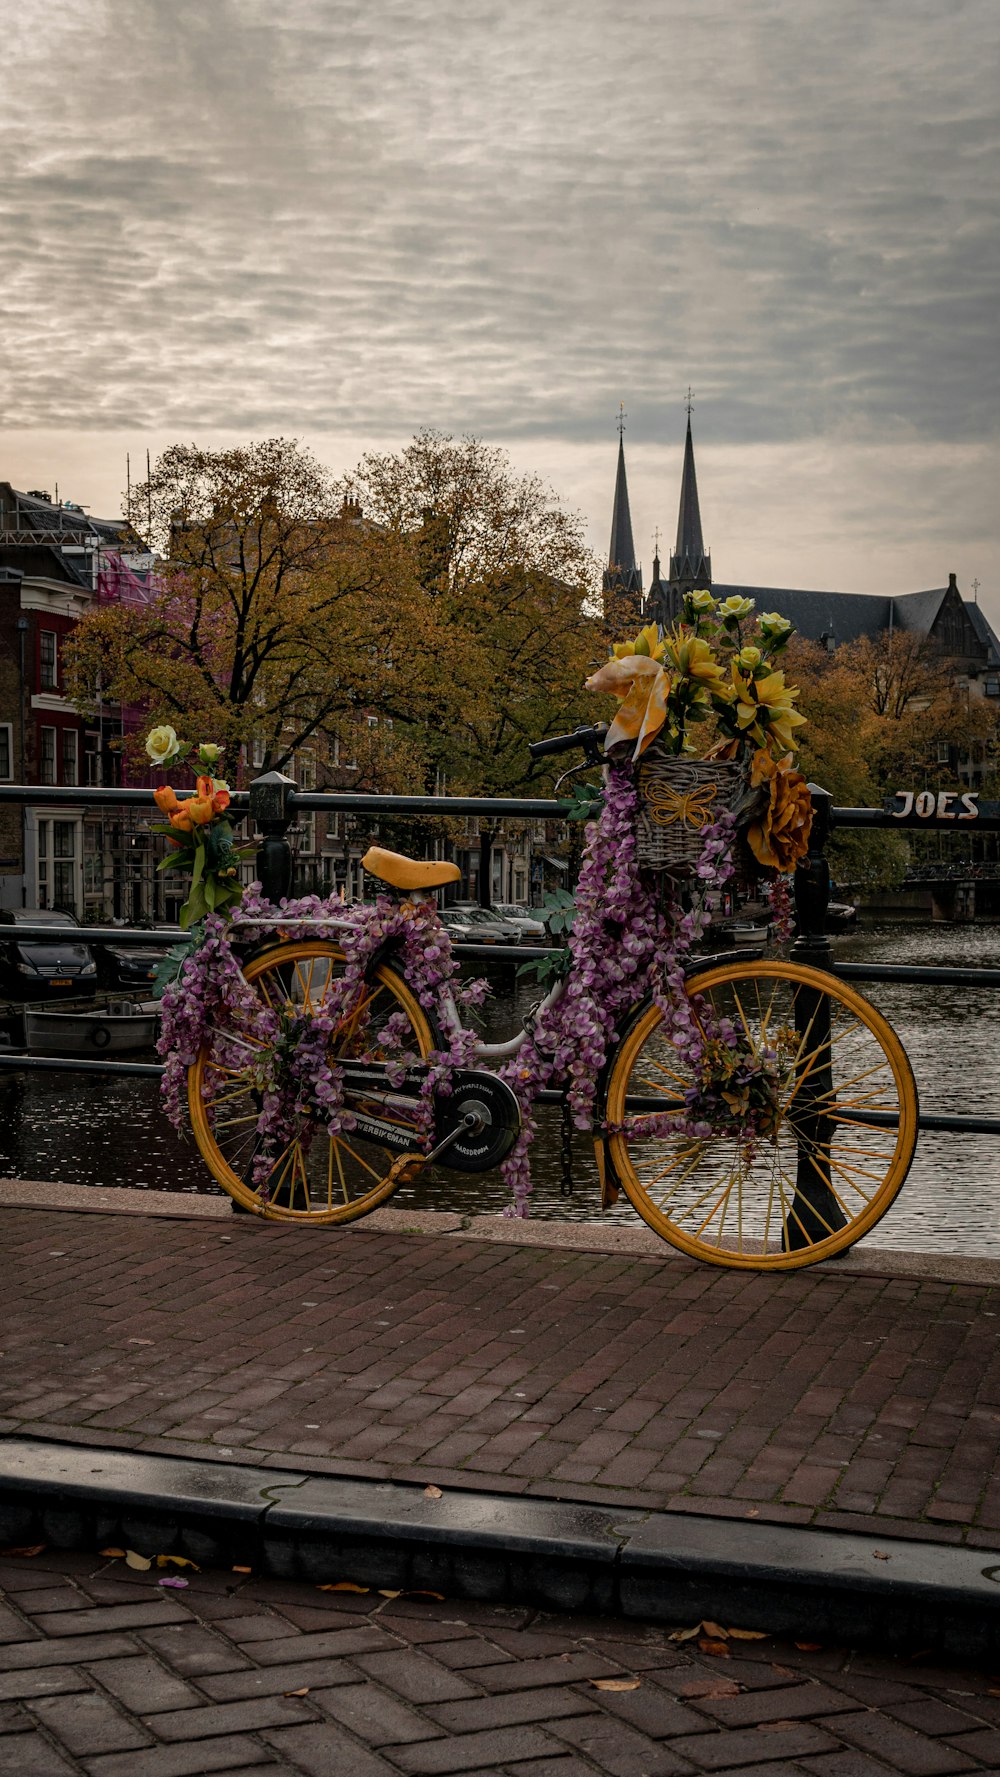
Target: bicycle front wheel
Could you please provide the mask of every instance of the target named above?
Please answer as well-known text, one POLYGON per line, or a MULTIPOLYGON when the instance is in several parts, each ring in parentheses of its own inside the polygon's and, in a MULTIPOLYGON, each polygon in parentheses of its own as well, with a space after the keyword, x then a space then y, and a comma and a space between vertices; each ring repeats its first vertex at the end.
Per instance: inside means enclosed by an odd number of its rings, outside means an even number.
MULTIPOLYGON (((327 1016, 345 964, 342 951, 332 942, 307 940, 280 944, 247 964, 243 976, 256 995, 257 1008, 231 1012, 208 1036, 188 1074, 189 1113, 197 1144, 214 1178, 243 1207, 272 1220, 301 1223, 346 1223, 383 1204, 403 1179, 405 1158, 355 1129, 332 1135, 308 1107, 295 1112, 291 1125, 274 1137, 262 1128, 261 1060, 277 1028, 308 1034, 310 1020, 327 1016)), ((320 1044, 320 1059, 333 1068, 340 1061, 380 1062, 405 1056, 427 1058, 435 1044, 428 1018, 405 981, 390 965, 382 964, 364 980, 320 1044)), ((374 1100, 356 1106, 399 1126, 405 1145, 420 1151, 416 1112, 395 1095, 390 1109, 374 1100)))
POLYGON ((870 1230, 891 1205, 909 1170, 916 1142, 918 1113, 916 1085, 904 1050, 890 1025, 864 997, 832 975, 792 962, 716 965, 688 981, 687 994, 700 1032, 699 1056, 685 1059, 668 1038, 657 1006, 642 1009, 621 1043, 609 1077, 605 1107, 610 1154, 618 1179, 637 1212, 658 1234, 686 1255, 721 1266, 769 1270, 801 1267, 836 1255, 870 1230))

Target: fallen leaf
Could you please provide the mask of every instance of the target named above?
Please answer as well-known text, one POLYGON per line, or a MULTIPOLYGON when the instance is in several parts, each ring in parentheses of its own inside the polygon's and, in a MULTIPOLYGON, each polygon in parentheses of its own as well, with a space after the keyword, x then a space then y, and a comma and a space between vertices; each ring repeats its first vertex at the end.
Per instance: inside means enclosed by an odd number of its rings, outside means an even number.
POLYGON ((699 1650, 707 1655, 722 1658, 731 1658, 731 1651, 726 1641, 721 1641, 708 1638, 701 1638, 697 1643, 699 1650))
POLYGON ((125 1549, 114 1547, 109 1547, 99 1551, 100 1556, 106 1558, 124 1558, 125 1554, 125 1549))
POLYGON ((787 1719, 756 1724, 758 1731, 768 1733, 785 1732, 793 1728, 801 1728, 802 1723, 787 1719))
POLYGON ((700 1627, 707 1636, 717 1639, 726 1639, 729 1632, 718 1624, 712 1621, 705 1621, 701 1623, 700 1627))
POLYGON ((444 1601, 445 1595, 438 1592, 424 1589, 405 1590, 401 1595, 411 1599, 427 1599, 435 1601, 444 1601))
POLYGON ((637 1677, 629 1678, 591 1678, 589 1681, 593 1687, 603 1692, 626 1692, 638 1689, 642 1681, 637 1677))
POLYGON ((152 1346, 155 1341, 148 1339, 131 1337, 126 1341, 129 1343, 145 1346, 152 1346))
POLYGON ((308 1695, 311 1687, 306 1686, 282 1693, 283 1697, 287 1697, 291 1698, 300 1697, 308 1695))
POLYGON ((170 1588, 183 1589, 188 1587, 189 1582, 185 1579, 181 1577, 164 1577, 159 1579, 157 1583, 159 1587, 170 1588))
POLYGON ((740 1687, 736 1682, 726 1679, 704 1679, 690 1682, 678 1688, 678 1695, 689 1698, 705 1698, 714 1699, 739 1695, 740 1687))
POLYGON ((390 1600, 398 1598, 402 1595, 401 1591, 397 1590, 379 1589, 379 1595, 390 1600))
POLYGON ((17 1547, 8 1547, 0 1550, 0 1555, 19 1558, 34 1557, 44 1551, 47 1545, 43 1543, 38 1545, 17 1547))
POLYGON ((442 1497, 442 1490, 434 1484, 429 1484, 424 1489, 424 1496, 428 1498, 437 1499, 442 1497))
POLYGON ((755 1518, 759 1517, 759 1508, 753 1507, 748 1510, 745 1514, 745 1517, 750 1518, 755 1518))
POLYGON ((371 1591, 369 1587, 346 1581, 319 1585, 315 1588, 323 1592, 344 1592, 360 1594, 365 1594, 371 1591))
POLYGON ((730 1638, 740 1640, 755 1640, 768 1638, 768 1632, 752 1631, 740 1628, 729 1628, 727 1632, 730 1638))
POLYGON ((795 1641, 794 1646, 800 1651, 821 1651, 823 1644, 803 1641, 795 1641))
POLYGON ((675 1630, 669 1634, 668 1639, 672 1641, 683 1642, 693 1639, 701 1633, 702 1627, 700 1623, 694 1627, 675 1630))
POLYGON ((877 1550, 873 1550, 873 1557, 880 1560, 887 1561, 891 1559, 889 1553, 877 1550))
POLYGON ((175 1566, 179 1568, 189 1568, 196 1572, 201 1572, 200 1566, 186 1558, 178 1556, 161 1554, 156 1557, 156 1563, 158 1567, 175 1566))
POLYGON ((237 1565, 232 1567, 231 1571, 235 1573, 248 1574, 252 1573, 252 1568, 248 1566, 237 1565))
POLYGON ((125 1555, 126 1564, 130 1568, 139 1571, 145 1571, 150 1569, 152 1565, 152 1558, 147 1558, 132 1550, 126 1550, 125 1555))
POLYGON ((800 1675, 796 1670, 775 1662, 771 1662, 771 1669, 779 1676, 786 1678, 798 1678, 800 1675))

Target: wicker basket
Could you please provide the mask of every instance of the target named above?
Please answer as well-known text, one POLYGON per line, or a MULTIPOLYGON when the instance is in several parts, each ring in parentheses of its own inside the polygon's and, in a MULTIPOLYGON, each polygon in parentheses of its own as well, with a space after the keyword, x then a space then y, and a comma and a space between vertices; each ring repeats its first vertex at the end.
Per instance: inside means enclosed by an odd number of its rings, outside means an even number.
POLYGON ((685 874, 693 868, 701 855, 704 829, 725 809, 733 808, 745 799, 746 784, 741 766, 737 762, 701 761, 672 756, 655 741, 643 756, 637 772, 639 803, 637 822, 637 856, 641 867, 685 874))

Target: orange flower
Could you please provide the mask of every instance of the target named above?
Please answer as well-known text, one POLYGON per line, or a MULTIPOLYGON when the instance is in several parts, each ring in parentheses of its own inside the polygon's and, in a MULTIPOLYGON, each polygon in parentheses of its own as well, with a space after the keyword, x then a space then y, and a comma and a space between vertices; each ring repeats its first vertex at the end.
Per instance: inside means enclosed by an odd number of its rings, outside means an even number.
MULTIPOLYGON (((199 794, 189 799, 186 805, 192 823, 198 826, 207 825, 212 821, 215 811, 213 807, 211 789, 208 795, 199 794)), ((199 780, 199 791, 201 783, 206 780, 199 780)), ((211 780, 207 780, 210 786, 211 780)))
POLYGON ((215 812, 221 814, 229 806, 231 799, 230 793, 227 787, 220 785, 215 791, 212 799, 215 812))
POLYGON ((174 789, 167 784, 153 791, 153 798, 156 805, 163 813, 170 815, 180 806, 174 789))
POLYGON ((169 818, 172 826, 184 833, 192 832, 191 801, 186 801, 178 804, 176 809, 170 813, 169 818))
POLYGON ((754 754, 750 781, 753 788, 767 784, 768 800, 765 812, 748 829, 747 838, 754 856, 761 865, 784 873, 792 870, 797 862, 807 854, 812 821, 812 804, 808 785, 802 774, 792 768, 791 754, 776 762, 763 747, 754 754))

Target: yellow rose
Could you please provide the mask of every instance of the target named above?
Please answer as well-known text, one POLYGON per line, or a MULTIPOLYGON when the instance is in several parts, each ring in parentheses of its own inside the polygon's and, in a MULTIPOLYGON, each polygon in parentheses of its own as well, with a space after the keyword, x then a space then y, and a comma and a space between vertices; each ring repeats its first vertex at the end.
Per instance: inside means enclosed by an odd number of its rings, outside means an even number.
POLYGON ((718 609, 723 618, 734 621, 741 620, 751 615, 755 608, 754 601, 738 595, 731 595, 719 605, 718 609))
POLYGON ((765 634, 776 636, 785 634, 791 630, 793 626, 789 620, 775 612, 761 614, 759 621, 761 629, 765 634))
POLYGON ((198 747, 198 759, 204 766, 211 766, 217 762, 221 753, 221 747, 214 743, 200 743, 198 747))
POLYGON ((710 591, 706 589, 698 589, 688 594, 688 601, 693 610, 702 613, 714 611, 717 603, 710 591))
POLYGON ((740 651, 736 661, 741 667, 751 672, 760 665, 763 657, 760 649, 753 646, 745 646, 740 651))
POLYGON ((145 749, 150 759, 156 764, 162 766, 168 765, 179 751, 179 742, 175 730, 170 725, 163 725, 152 729, 145 744, 145 749))

